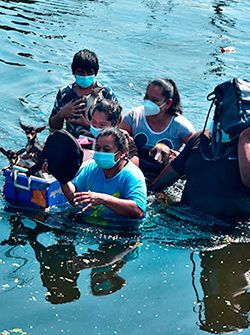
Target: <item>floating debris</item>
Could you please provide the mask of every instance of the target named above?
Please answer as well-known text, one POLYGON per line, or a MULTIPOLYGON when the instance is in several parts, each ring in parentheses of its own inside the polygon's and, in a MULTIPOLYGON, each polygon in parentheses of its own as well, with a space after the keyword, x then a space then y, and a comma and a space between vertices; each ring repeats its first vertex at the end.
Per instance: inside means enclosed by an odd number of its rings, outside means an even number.
POLYGON ((235 53, 236 52, 236 48, 232 46, 227 46, 229 47, 222 47, 221 50, 222 53, 235 53))

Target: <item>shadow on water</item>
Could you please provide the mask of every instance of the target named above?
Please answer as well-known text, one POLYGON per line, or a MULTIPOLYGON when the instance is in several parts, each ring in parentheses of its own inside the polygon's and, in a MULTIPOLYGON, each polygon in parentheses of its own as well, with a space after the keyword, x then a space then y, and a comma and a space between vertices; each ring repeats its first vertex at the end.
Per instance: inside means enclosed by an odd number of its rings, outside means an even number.
POLYGON ((195 275, 196 267, 194 254, 191 254, 191 259, 193 264, 192 281, 196 297, 196 308, 194 309, 198 315, 200 329, 212 333, 224 333, 236 331, 238 332, 249 327, 249 321, 248 314, 250 310, 250 280, 249 276, 250 268, 250 243, 233 243, 228 245, 224 245, 217 249, 204 250, 199 253, 200 262, 202 270, 200 274, 200 284, 203 298, 199 297, 198 289, 195 280, 195 275))

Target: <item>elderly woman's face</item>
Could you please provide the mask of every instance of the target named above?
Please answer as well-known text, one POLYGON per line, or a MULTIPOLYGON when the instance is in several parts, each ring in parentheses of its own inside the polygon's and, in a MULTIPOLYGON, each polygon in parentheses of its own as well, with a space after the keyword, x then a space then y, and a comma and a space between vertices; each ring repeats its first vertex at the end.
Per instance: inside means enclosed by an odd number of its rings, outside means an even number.
POLYGON ((118 146, 115 144, 113 139, 111 135, 107 136, 102 136, 98 138, 95 147, 95 151, 100 152, 110 152, 117 153, 118 151, 118 146))

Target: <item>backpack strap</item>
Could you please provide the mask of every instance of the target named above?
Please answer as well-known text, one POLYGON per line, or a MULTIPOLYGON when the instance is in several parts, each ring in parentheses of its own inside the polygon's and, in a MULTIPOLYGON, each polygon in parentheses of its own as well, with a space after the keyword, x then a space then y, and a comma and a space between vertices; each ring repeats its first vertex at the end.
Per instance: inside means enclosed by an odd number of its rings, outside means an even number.
POLYGON ((205 122, 202 132, 203 133, 205 132, 207 124, 210 114, 211 111, 215 103, 216 97, 215 98, 215 93, 214 91, 212 92, 207 96, 207 100, 210 101, 212 101, 210 105, 209 111, 208 111, 205 122))

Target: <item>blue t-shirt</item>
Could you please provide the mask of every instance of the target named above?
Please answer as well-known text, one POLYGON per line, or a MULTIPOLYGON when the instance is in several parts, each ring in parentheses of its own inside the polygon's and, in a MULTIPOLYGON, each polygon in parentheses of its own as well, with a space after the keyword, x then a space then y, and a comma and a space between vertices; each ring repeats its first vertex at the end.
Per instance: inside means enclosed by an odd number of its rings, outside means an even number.
MULTIPOLYGON (((73 182, 78 192, 85 192, 90 191, 107 194, 123 199, 133 200, 144 213, 146 213, 147 192, 146 187, 145 178, 141 170, 136 165, 129 161, 122 170, 111 179, 106 179, 103 169, 98 167, 94 160, 92 160, 85 165, 75 178, 73 182)), ((93 217, 109 217, 114 218, 121 217, 114 211, 103 205, 93 205, 90 209, 85 212, 87 216, 91 215, 93 217)))

